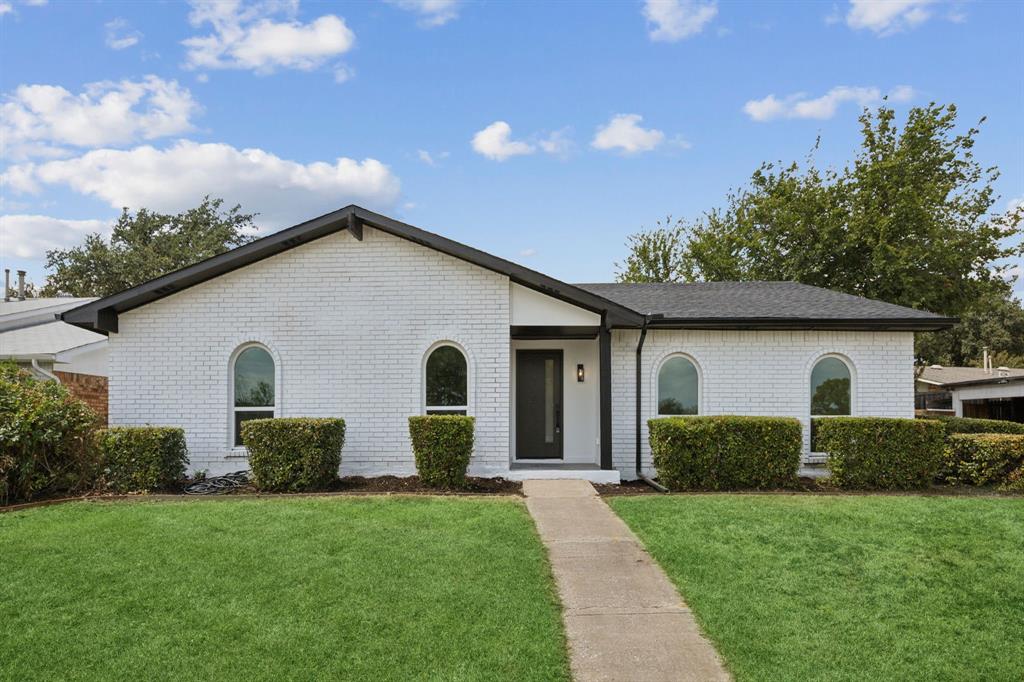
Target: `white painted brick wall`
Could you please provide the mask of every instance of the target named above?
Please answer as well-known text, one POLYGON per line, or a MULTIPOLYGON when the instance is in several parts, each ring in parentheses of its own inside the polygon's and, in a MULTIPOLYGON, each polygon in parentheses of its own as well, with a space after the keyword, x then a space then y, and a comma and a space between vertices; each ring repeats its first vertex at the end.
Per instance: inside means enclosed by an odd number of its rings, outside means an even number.
MULTIPOLYGON (((798 417, 803 422, 805 451, 809 446, 810 373, 816 359, 831 352, 847 357, 855 368, 853 405, 854 415, 913 418, 913 333, 900 332, 772 331, 679 331, 657 330, 648 332, 642 357, 642 454, 644 471, 653 474, 646 421, 656 414, 656 372, 664 358, 673 353, 684 353, 696 360, 702 377, 701 414, 726 414, 784 416, 798 417)), ((635 478, 635 353, 639 331, 614 330, 612 342, 613 460, 625 480, 635 478)))
POLYGON ((276 354, 280 376, 277 392, 280 416, 341 416, 348 422, 342 473, 413 473, 415 469, 408 436, 407 417, 421 412, 422 366, 426 350, 439 339, 455 340, 469 352, 472 415, 478 419, 472 471, 507 471, 509 446, 509 282, 506 277, 367 227, 361 243, 346 233, 330 235, 119 316, 120 334, 111 334, 110 415, 112 425, 162 424, 184 427, 193 468, 220 472, 247 467, 244 459, 229 457, 229 358, 240 343, 262 342, 276 354))

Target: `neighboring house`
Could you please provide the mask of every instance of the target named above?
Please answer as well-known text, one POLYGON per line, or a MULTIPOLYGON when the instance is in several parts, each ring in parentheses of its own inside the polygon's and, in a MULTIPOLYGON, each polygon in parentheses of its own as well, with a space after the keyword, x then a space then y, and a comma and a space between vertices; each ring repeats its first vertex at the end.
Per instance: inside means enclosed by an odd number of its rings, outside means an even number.
POLYGON ((341 473, 370 475, 415 473, 406 418, 422 413, 462 413, 476 417, 476 441, 470 472, 477 475, 582 477, 606 481, 635 478, 640 460, 644 473, 653 473, 645 421, 665 414, 747 414, 797 417, 807 426, 812 413, 913 417, 913 332, 946 328, 955 321, 920 311, 792 283, 626 284, 569 284, 486 253, 352 205, 138 286, 63 313, 64 321, 110 336, 110 422, 120 425, 164 424, 185 427, 192 467, 216 472, 244 468, 247 459, 237 431, 245 419, 275 416, 340 416, 348 422, 341 473))
POLYGON ((73 395, 87 402, 106 422, 107 412, 108 341, 105 335, 71 325, 58 319, 61 313, 95 300, 91 298, 25 298, 0 301, 0 360, 12 360, 41 379, 58 381, 66 385, 73 395))
POLYGON ((922 369, 916 380, 916 408, 932 414, 944 414, 967 417, 997 419, 1024 422, 1024 369, 1014 369, 1003 367, 988 369, 933 365, 922 369))

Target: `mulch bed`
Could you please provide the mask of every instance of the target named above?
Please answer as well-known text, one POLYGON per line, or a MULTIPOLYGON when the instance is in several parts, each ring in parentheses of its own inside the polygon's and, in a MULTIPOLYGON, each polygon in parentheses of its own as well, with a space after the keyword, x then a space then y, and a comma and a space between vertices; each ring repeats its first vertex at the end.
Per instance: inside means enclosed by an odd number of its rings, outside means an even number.
POLYGON ((522 483, 501 478, 485 478, 467 477, 465 487, 457 490, 440 490, 424 485, 418 476, 403 477, 391 476, 370 477, 351 476, 340 478, 329 492, 390 493, 445 494, 487 494, 522 495, 522 483))
POLYGON ((306 493, 282 493, 262 492, 250 485, 228 490, 216 495, 185 495, 182 491, 189 481, 177 486, 173 489, 149 493, 127 494, 89 493, 78 496, 59 496, 37 499, 30 502, 0 507, 0 513, 83 500, 109 501, 124 500, 164 500, 220 499, 241 496, 258 496, 263 498, 335 495, 366 495, 389 494, 434 495, 507 495, 522 496, 522 483, 501 478, 485 478, 467 477, 465 487, 458 489, 438 489, 425 486, 417 476, 404 477, 390 476, 372 477, 351 476, 341 478, 333 485, 325 490, 306 493))
MULTIPOLYGON (((774 494, 791 495, 798 494, 843 495, 851 496, 864 495, 917 496, 972 497, 1020 497, 1020 493, 1002 491, 989 487, 957 486, 934 485, 928 488, 902 491, 898 490, 845 490, 826 484, 820 479, 801 477, 796 485, 790 488, 753 490, 698 491, 698 490, 669 493, 678 495, 699 494, 774 494)), ((624 481, 620 484, 593 484, 600 496, 658 495, 665 494, 660 492, 643 482, 635 481, 624 481)))

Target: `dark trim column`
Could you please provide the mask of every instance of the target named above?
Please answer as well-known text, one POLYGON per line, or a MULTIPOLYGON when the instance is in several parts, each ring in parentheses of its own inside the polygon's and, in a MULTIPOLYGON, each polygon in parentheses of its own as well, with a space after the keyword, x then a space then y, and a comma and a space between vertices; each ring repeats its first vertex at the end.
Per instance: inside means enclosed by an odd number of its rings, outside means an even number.
POLYGON ((600 460, 601 470, 613 470, 612 449, 612 414, 611 391, 611 332, 607 325, 606 314, 603 313, 599 335, 599 367, 600 383, 599 387, 600 397, 600 460))

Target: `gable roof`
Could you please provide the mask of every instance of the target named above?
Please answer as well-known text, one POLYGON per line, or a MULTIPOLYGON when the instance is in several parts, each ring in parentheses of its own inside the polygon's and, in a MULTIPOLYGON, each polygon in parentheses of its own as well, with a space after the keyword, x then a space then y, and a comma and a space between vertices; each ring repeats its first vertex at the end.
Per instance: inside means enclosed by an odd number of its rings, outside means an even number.
POLYGON ((609 326, 627 326, 642 323, 643 316, 626 307, 587 291, 479 250, 351 204, 339 210, 283 230, 111 296, 97 300, 64 313, 62 319, 77 326, 102 332, 117 331, 117 315, 295 247, 334 233, 347 230, 357 239, 362 240, 362 227, 366 225, 507 276, 514 282, 597 313, 606 313, 609 326))
POLYGON ((116 294, 90 302, 63 313, 61 319, 76 326, 103 333, 117 330, 118 315, 227 273, 336 232, 348 231, 359 241, 366 225, 509 277, 511 281, 601 315, 609 327, 638 328, 652 315, 662 316, 651 325, 678 328, 860 329, 929 330, 949 327, 956 321, 932 314, 793 283, 632 284, 569 284, 474 248, 354 205, 352 205, 275 233, 116 294))
POLYGON ((891 330, 934 330, 951 326, 957 321, 927 312, 794 282, 753 282, 660 283, 580 283, 579 287, 647 315, 661 316, 651 324, 660 327, 690 328, 732 328, 891 330))

